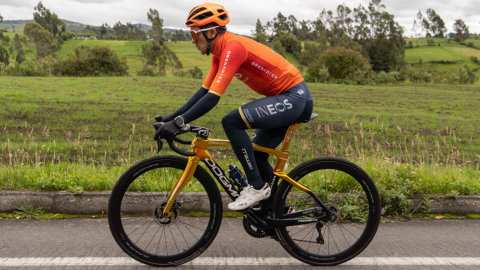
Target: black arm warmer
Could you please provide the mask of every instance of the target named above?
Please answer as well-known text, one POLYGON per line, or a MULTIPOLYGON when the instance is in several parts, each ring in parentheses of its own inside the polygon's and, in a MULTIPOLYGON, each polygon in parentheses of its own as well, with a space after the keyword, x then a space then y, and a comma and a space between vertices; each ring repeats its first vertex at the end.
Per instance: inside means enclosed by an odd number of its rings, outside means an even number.
POLYGON ((175 113, 179 115, 184 113, 186 112, 193 106, 203 97, 208 93, 208 90, 202 87, 184 104, 184 105, 175 112, 175 113))
POLYGON ((185 113, 182 115, 182 119, 183 117, 185 123, 189 123, 193 121, 207 113, 219 102, 220 98, 219 96, 211 93, 208 93, 202 98, 192 107, 185 113))

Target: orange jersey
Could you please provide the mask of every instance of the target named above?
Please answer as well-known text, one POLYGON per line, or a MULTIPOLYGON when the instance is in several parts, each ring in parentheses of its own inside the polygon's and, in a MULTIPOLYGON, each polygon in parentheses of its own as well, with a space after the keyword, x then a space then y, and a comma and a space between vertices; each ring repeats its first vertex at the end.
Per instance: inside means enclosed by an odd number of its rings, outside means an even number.
POLYGON ((214 49, 211 68, 202 86, 211 92, 219 96, 223 94, 233 78, 235 77, 243 82, 253 90, 258 93, 265 96, 275 96, 285 92, 292 87, 300 83, 304 80, 301 74, 296 68, 280 55, 268 47, 251 39, 226 32, 219 39, 214 49))

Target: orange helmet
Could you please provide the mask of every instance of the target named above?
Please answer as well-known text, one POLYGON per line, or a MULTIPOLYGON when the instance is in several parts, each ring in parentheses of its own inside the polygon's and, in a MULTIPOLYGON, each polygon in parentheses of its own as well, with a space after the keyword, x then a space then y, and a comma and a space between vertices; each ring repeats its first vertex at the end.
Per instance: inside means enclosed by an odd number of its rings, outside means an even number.
POLYGON ((185 23, 187 27, 198 26, 200 27, 208 24, 213 22, 220 26, 224 26, 228 24, 230 20, 228 13, 223 6, 217 4, 211 3, 205 3, 195 7, 191 10, 185 23))

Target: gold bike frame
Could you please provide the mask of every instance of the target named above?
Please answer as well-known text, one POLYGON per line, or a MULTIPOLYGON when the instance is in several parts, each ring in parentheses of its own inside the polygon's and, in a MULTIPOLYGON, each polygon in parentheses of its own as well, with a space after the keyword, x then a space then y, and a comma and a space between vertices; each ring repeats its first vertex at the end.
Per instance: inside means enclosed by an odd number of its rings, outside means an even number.
MULTIPOLYGON (((187 165, 181 176, 177 180, 175 184, 167 197, 167 203, 163 211, 163 217, 171 217, 173 214, 170 210, 178 195, 182 190, 190 181, 197 167, 199 162, 208 159, 214 162, 219 167, 220 167, 215 159, 211 156, 207 150, 208 147, 231 146, 230 141, 226 140, 209 139, 205 140, 197 137, 193 141, 191 147, 191 151, 196 153, 197 156, 189 157, 187 165)), ((303 125, 302 123, 290 125, 285 136, 281 150, 267 148, 254 144, 253 145, 254 150, 275 155, 277 159, 274 169, 274 174, 284 180, 303 191, 307 192, 311 192, 308 188, 292 179, 283 171, 290 154, 288 150, 294 133, 297 129, 303 125)))

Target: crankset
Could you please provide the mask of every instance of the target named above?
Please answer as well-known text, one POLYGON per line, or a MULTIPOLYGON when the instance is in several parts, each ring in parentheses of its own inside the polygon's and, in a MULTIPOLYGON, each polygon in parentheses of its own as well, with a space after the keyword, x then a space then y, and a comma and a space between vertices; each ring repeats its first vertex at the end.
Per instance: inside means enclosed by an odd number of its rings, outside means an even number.
POLYGON ((246 232, 250 235, 255 238, 263 238, 268 236, 266 229, 262 229, 257 227, 250 222, 247 217, 244 217, 243 220, 243 226, 246 232))

